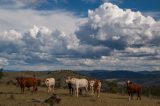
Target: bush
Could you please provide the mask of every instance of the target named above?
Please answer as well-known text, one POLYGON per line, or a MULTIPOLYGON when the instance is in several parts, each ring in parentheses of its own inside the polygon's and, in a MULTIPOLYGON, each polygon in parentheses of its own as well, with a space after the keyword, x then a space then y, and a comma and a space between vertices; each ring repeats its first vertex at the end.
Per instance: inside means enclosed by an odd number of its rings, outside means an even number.
POLYGON ((110 87, 109 91, 112 93, 118 93, 118 89, 117 84, 115 81, 110 81, 112 82, 108 82, 108 86, 110 87))

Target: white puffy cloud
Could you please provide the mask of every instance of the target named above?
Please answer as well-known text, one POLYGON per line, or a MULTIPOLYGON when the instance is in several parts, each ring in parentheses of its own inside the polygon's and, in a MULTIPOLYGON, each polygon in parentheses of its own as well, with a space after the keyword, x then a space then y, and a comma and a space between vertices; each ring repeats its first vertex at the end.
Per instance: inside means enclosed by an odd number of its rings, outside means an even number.
POLYGON ((1 32, 0 38, 1 36, 0 40, 5 41, 10 41, 14 42, 15 41, 19 41, 22 37, 22 35, 14 30, 8 30, 10 31, 6 31, 2 33, 1 32))
POLYGON ((75 35, 70 34, 65 34, 65 33, 58 30, 51 30, 45 27, 40 27, 34 26, 33 28, 28 31, 24 33, 20 33, 15 31, 15 30, 4 31, 4 32, 0 34, 0 38, 1 43, 0 48, 0 56, 2 56, 8 59, 11 64, 43 64, 41 63, 48 64, 54 63, 57 64, 58 62, 56 58, 59 57, 67 56, 72 55, 72 50, 74 53, 74 49, 76 49, 79 44, 79 40, 77 39, 75 35))
POLYGON ((108 51, 104 51, 103 49, 97 51, 103 51, 103 55, 102 53, 100 56, 104 58, 100 58, 98 60, 93 58, 93 61, 96 60, 96 65, 98 65, 97 61, 101 61, 99 63, 102 67, 105 66, 109 67, 112 69, 116 67, 119 67, 120 69, 141 70, 154 70, 160 69, 159 65, 156 63, 159 63, 160 47, 160 42, 159 44, 160 36, 160 22, 156 20, 149 16, 145 16, 140 13, 142 12, 136 12, 132 11, 129 9, 124 10, 119 8, 119 7, 110 3, 105 3, 102 5, 94 10, 89 10, 88 13, 88 19, 81 24, 80 24, 79 28, 75 33, 78 39, 80 39, 80 44, 83 45, 87 45, 91 47, 98 47, 100 46, 104 48, 108 48, 108 51), (108 56, 105 60, 104 57, 108 56))
POLYGON ((147 17, 143 16, 140 12, 134 12, 129 9, 125 10, 121 9, 117 6, 110 3, 105 3, 95 10, 96 11, 90 10, 88 12, 88 20, 85 24, 81 25, 79 29, 76 33, 78 38, 82 40, 85 43, 93 45, 103 45, 116 49, 123 49, 127 46, 141 45, 145 45, 151 41, 153 39, 160 36, 160 23, 155 21, 152 17, 148 16, 147 17))

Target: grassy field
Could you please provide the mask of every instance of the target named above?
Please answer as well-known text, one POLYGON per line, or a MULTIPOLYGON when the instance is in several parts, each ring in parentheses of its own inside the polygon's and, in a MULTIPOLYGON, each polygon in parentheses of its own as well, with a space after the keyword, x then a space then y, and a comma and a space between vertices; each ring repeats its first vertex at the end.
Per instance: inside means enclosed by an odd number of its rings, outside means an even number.
MULTIPOLYGON (((100 98, 88 96, 81 96, 78 98, 77 98, 74 96, 70 96, 68 93, 67 89, 56 89, 55 92, 57 94, 63 99, 59 105, 60 106, 160 106, 160 100, 143 97, 141 101, 137 101, 135 97, 134 100, 130 102, 128 102, 127 96, 117 95, 119 94, 101 93, 101 94, 100 98)), ((26 89, 25 94, 20 94, 20 88, 17 87, 13 85, 0 84, 0 106, 48 106, 48 104, 44 104, 36 103, 32 102, 32 98, 42 99, 43 100, 49 97, 51 95, 46 92, 46 88, 44 87, 39 87, 39 89, 38 93, 34 94, 33 94, 29 91, 27 91, 26 89)))

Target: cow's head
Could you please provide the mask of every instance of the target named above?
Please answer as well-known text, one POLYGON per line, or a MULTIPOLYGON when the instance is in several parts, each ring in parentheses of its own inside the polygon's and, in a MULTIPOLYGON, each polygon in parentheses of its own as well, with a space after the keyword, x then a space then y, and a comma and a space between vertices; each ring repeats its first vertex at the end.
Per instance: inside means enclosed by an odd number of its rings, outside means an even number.
POLYGON ((127 87, 131 84, 133 83, 129 80, 126 82, 127 86, 127 87))
POLYGON ((71 82, 71 78, 72 77, 68 76, 65 81, 66 83, 70 83, 71 82))
POLYGON ((95 82, 94 80, 90 80, 89 83, 90 86, 93 86, 95 82))

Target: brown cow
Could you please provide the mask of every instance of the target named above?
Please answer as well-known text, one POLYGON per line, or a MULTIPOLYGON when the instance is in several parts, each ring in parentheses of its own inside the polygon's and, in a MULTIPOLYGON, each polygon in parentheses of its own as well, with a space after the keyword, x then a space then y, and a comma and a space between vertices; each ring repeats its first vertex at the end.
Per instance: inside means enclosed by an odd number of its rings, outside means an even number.
POLYGON ((137 93, 137 101, 139 97, 139 100, 141 100, 141 95, 140 97, 141 89, 141 85, 137 84, 133 84, 131 81, 127 81, 127 88, 129 97, 129 101, 132 99, 133 93, 137 93))
POLYGON ((37 79, 34 77, 18 77, 16 78, 18 85, 19 83, 19 85, 21 89, 21 93, 25 93, 24 92, 26 86, 28 88, 33 87, 33 92, 36 92, 37 90, 37 79))
POLYGON ((94 90, 94 94, 98 94, 97 95, 98 98, 100 96, 100 92, 101 88, 102 85, 100 80, 95 80, 94 87, 93 85, 94 90))
POLYGON ((96 93, 97 97, 99 97, 101 88, 101 81, 99 80, 90 80, 89 83, 89 88, 91 91, 91 95, 95 95, 96 93))

